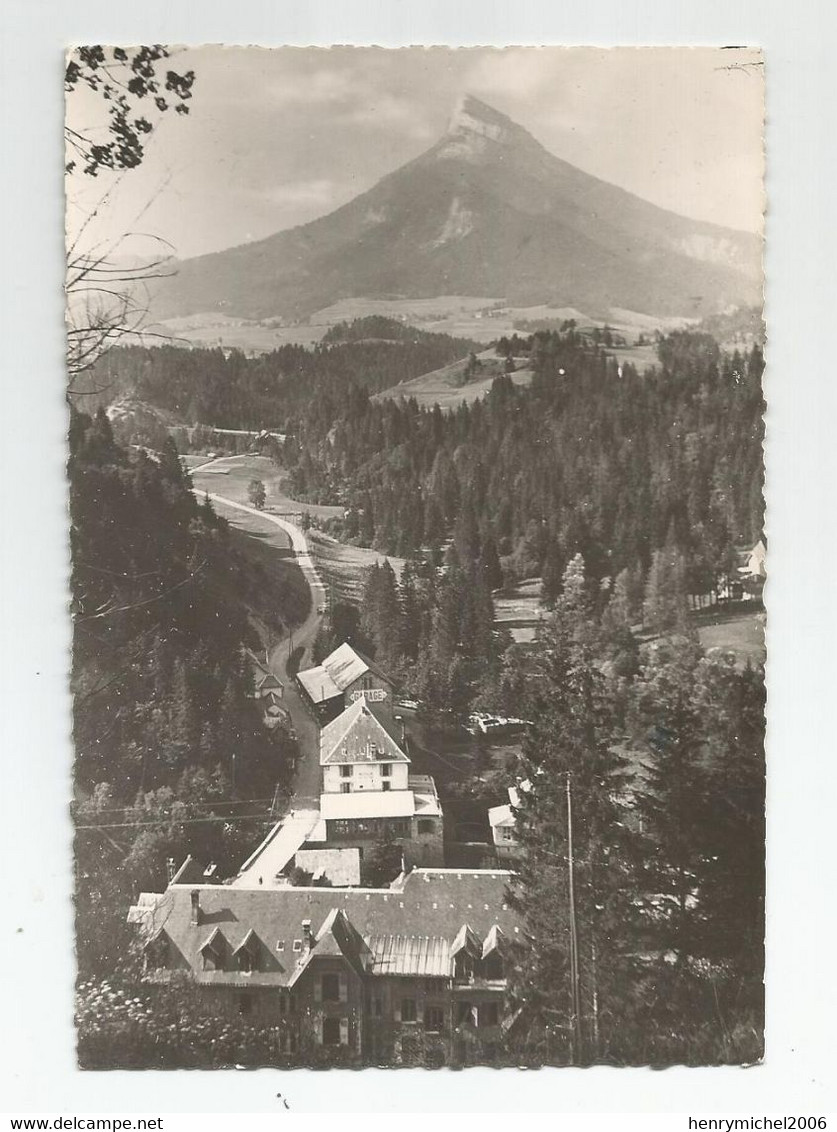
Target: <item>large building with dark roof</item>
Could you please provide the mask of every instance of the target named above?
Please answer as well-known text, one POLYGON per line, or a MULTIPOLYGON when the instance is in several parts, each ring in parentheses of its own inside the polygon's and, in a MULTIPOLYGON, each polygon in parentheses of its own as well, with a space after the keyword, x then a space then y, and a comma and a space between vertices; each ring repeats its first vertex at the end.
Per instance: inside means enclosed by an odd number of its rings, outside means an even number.
POLYGON ((506 895, 511 874, 501 870, 478 871, 419 868, 401 876, 387 889, 286 888, 278 890, 237 889, 228 885, 172 883, 163 894, 144 894, 128 915, 140 933, 148 981, 165 986, 179 971, 190 976, 203 991, 206 1010, 218 1017, 242 1015, 276 1032, 277 1058, 313 1063, 331 1058, 353 1064, 458 1064, 487 1059, 512 1021, 506 998, 509 954, 522 929, 506 895))

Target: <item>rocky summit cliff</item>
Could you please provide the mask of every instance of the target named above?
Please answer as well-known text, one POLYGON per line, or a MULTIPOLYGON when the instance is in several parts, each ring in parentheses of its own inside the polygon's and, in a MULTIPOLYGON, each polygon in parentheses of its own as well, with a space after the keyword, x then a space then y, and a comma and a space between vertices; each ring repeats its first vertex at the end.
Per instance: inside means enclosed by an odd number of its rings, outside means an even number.
POLYGON ((502 298, 511 305, 574 306, 595 317, 617 307, 657 316, 698 317, 741 304, 760 305, 760 242, 757 236, 683 218, 585 173, 547 151, 520 125, 473 97, 464 98, 444 134, 426 153, 379 181, 372 189, 318 220, 253 243, 182 262, 176 276, 164 282, 152 306, 159 319, 212 311, 245 318, 302 317, 344 298, 423 298, 454 294, 502 298))

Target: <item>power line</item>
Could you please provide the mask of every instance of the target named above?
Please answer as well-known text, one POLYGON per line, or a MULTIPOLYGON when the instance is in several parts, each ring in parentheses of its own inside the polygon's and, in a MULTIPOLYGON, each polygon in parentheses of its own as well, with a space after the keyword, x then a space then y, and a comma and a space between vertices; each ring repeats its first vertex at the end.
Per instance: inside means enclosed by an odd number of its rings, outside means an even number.
POLYGON ((269 813, 258 813, 258 814, 221 817, 213 816, 181 819, 170 817, 142 822, 75 825, 76 830, 94 830, 100 832, 111 829, 123 829, 157 827, 169 824, 177 825, 222 823, 229 824, 247 821, 273 821, 269 813))
MULTIPOLYGON (((216 807, 237 805, 253 805, 268 804, 273 802, 275 795, 267 797, 239 800, 211 800, 203 802, 188 802, 189 807, 206 806, 216 807)), ((107 807, 95 810, 95 814, 120 813, 132 812, 137 807, 127 806, 120 807, 107 807)), ((85 803, 72 803, 75 808, 85 803)))

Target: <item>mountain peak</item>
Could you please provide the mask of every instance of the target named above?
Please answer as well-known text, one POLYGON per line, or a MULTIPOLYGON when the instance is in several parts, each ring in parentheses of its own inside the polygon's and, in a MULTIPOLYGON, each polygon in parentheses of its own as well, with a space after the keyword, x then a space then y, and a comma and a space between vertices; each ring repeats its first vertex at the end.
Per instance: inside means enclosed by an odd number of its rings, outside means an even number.
POLYGON ((475 97, 466 93, 459 101, 451 117, 448 127, 447 134, 454 134, 469 130, 497 140, 503 133, 520 131, 521 127, 517 126, 511 119, 475 97))

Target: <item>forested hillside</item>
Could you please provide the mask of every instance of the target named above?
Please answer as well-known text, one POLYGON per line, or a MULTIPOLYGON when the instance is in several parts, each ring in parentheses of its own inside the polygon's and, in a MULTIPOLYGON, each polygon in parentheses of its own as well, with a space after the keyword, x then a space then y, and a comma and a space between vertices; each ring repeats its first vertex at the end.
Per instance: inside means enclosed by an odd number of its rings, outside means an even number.
POLYGON ((731 569, 734 545, 757 540, 762 530, 762 354, 756 346, 747 354, 723 354, 710 335, 677 331, 659 342, 659 366, 640 375, 573 331, 538 333, 525 342, 534 376, 530 388, 516 387, 507 375, 497 377, 487 398, 449 414, 421 411, 413 402, 371 402, 365 389, 347 390, 336 418, 311 403, 286 444, 283 459, 291 471, 291 488, 302 499, 345 504, 348 515, 338 535, 404 557, 453 537, 464 563, 500 557, 508 578, 543 575, 548 597, 557 595, 564 566, 580 551, 592 579, 615 578, 622 570, 635 571, 640 591, 657 552, 679 557, 690 592, 704 592, 719 573, 731 569))
POLYGON ((252 359, 239 352, 216 349, 184 349, 173 346, 149 348, 131 346, 112 350, 100 360, 88 376, 84 388, 103 390, 100 401, 106 405, 122 393, 171 413, 186 425, 198 423, 227 428, 283 427, 316 406, 323 421, 339 417, 345 397, 353 387, 372 394, 465 357, 476 345, 471 341, 417 330, 393 320, 374 317, 332 327, 323 343, 311 349, 291 344, 252 359))
MULTIPOLYGON (((114 443, 108 419, 101 409, 95 417, 72 413, 69 463, 72 557, 73 669, 79 940, 81 971, 102 961, 100 946, 117 946, 127 903, 143 888, 166 882, 166 858, 180 861, 195 848, 227 868, 237 867, 259 834, 274 790, 288 782, 294 746, 282 731, 267 732, 251 695, 253 682, 242 647, 257 640, 248 624, 245 601, 254 583, 246 565, 231 549, 226 522, 193 496, 171 443, 156 462, 141 452, 132 456, 114 443), (257 820, 242 822, 241 817, 260 809, 239 800, 267 799, 257 820)), ((290 591, 285 615, 290 623, 305 615, 290 591)))

